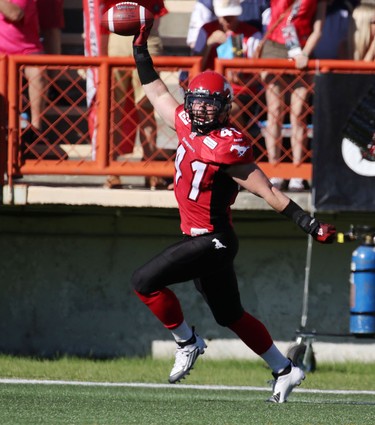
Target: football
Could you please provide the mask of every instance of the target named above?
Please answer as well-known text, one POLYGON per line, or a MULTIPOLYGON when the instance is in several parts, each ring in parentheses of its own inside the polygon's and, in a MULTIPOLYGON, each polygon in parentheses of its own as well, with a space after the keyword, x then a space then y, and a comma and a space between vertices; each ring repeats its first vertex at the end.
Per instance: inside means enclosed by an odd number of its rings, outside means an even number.
POLYGON ((121 2, 116 4, 104 12, 101 19, 101 25, 109 31, 120 35, 129 36, 138 34, 142 25, 152 26, 154 18, 153 14, 146 8, 135 2, 121 2))

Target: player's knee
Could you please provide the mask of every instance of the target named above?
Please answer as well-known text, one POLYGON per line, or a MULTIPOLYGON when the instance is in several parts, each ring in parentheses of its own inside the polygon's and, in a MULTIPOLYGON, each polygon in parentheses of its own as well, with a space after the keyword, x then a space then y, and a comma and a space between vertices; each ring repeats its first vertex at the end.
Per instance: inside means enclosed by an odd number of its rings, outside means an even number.
POLYGON ((222 318, 216 318, 216 320, 217 324, 223 327, 227 327, 228 325, 226 320, 222 318))
POLYGON ((131 278, 131 285, 134 290, 143 295, 147 295, 149 292, 146 284, 146 280, 144 279, 142 274, 140 270, 136 270, 133 274, 131 278))
POLYGON ((243 312, 242 308, 241 311, 226 311, 214 314, 215 319, 218 324, 223 327, 227 327, 241 318, 243 313, 243 312))

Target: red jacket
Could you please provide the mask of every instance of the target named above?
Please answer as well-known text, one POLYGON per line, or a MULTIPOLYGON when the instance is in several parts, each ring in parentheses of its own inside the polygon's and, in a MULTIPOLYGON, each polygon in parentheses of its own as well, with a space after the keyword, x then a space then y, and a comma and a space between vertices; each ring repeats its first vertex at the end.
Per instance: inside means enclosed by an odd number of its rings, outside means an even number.
MULTIPOLYGON (((272 27, 282 13, 294 2, 296 7, 299 6, 291 21, 295 27, 301 47, 303 47, 313 30, 313 25, 318 3, 319 0, 271 0, 271 19, 269 25, 270 29, 272 27)), ((278 24, 268 37, 268 38, 273 41, 284 45, 284 38, 282 32, 282 28, 286 26, 288 19, 293 12, 294 6, 278 24)))

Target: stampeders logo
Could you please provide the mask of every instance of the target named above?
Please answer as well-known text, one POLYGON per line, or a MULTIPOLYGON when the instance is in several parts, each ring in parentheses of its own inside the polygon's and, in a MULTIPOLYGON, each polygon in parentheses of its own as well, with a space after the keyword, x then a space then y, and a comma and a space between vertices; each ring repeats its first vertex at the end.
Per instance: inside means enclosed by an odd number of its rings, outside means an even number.
POLYGON ((214 248, 216 249, 220 249, 227 248, 227 246, 226 246, 220 242, 221 241, 216 238, 215 238, 211 240, 215 244, 214 248))
POLYGON ((360 175, 364 176, 371 177, 375 176, 375 132, 373 138, 373 139, 366 149, 357 145, 357 144, 347 138, 343 138, 341 148, 343 158, 346 164, 351 170, 360 175))
POLYGON ((343 137, 341 147, 342 156, 346 164, 351 170, 360 175, 370 177, 375 176, 375 86, 373 86, 367 94, 359 103, 348 119, 343 130, 343 137))
POLYGON ((237 151, 239 157, 240 157, 244 156, 248 149, 250 149, 250 147, 249 146, 233 145, 232 145, 230 149, 231 152, 235 150, 237 151))

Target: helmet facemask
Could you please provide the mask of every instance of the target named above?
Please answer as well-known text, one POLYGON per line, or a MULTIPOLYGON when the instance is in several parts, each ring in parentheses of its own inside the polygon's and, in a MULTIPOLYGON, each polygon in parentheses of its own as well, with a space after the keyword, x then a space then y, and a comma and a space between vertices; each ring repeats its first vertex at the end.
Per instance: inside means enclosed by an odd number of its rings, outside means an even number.
POLYGON ((233 98, 233 91, 228 81, 219 73, 212 71, 205 71, 192 79, 185 94, 184 110, 188 113, 192 126, 192 131, 201 134, 206 134, 215 129, 225 126, 228 121, 233 98))
POLYGON ((189 115, 192 125, 192 131, 203 134, 207 134, 214 129, 221 127, 227 120, 230 109, 230 104, 219 94, 209 94, 209 92, 204 90, 192 92, 188 90, 185 96, 185 109, 189 115))

